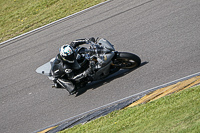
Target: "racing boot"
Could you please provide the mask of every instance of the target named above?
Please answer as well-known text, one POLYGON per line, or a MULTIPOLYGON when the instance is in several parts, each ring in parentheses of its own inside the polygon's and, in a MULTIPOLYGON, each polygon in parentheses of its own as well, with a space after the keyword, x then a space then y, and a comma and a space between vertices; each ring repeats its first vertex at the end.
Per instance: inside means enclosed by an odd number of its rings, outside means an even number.
POLYGON ((68 80, 64 79, 58 79, 57 82, 58 83, 69 92, 70 95, 72 95, 76 93, 76 90, 74 84, 68 80))
POLYGON ((57 79, 55 79, 53 80, 54 84, 53 83, 52 88, 61 88, 61 86, 58 82, 57 84, 57 79))

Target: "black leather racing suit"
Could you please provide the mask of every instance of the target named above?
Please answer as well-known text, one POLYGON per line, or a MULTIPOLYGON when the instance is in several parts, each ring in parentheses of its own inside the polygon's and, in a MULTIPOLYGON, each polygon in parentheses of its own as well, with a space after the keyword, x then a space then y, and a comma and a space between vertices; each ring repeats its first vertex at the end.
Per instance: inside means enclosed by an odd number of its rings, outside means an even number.
MULTIPOLYGON (((72 94, 75 92, 76 92, 77 86, 74 82, 86 77, 90 72, 91 74, 91 69, 86 66, 90 63, 88 62, 82 66, 80 66, 76 59, 73 64, 65 61, 61 58, 60 54, 59 53, 56 57, 56 58, 52 64, 51 72, 54 79, 55 87, 59 87, 60 86, 66 88, 69 93, 72 94), (83 68, 80 68, 85 66, 86 67, 85 71, 83 68)), ((77 40, 70 43, 70 44, 75 50, 79 45, 83 44, 86 44, 87 42, 87 40, 77 40)), ((78 52, 76 49, 76 54, 77 56, 78 52)))

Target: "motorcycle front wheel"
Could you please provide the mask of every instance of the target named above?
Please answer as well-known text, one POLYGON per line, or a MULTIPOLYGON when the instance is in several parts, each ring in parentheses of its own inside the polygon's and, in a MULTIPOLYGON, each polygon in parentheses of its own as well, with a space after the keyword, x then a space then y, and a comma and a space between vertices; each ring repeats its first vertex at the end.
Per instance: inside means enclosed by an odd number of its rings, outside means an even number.
POLYGON ((131 53, 123 52, 119 52, 116 57, 114 61, 114 64, 121 68, 122 69, 129 69, 138 67, 141 63, 141 61, 140 57, 139 57, 136 55, 131 53))

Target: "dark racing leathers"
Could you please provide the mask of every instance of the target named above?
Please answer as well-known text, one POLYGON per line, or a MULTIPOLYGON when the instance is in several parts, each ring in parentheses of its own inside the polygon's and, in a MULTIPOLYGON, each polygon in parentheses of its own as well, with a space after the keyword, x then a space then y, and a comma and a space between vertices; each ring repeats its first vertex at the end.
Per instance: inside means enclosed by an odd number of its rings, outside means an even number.
MULTIPOLYGON (((60 54, 59 53, 56 57, 56 58, 52 64, 52 67, 51 72, 54 79, 55 87, 59 87, 60 86, 67 89, 67 91, 71 94, 75 93, 77 88, 80 87, 76 84, 75 84, 76 82, 82 80, 80 79, 86 78, 86 77, 91 71, 90 67, 88 67, 89 63, 87 60, 84 64, 79 65, 79 64, 76 59, 75 61, 76 62, 72 64, 65 61, 61 58, 60 54)), ((74 49, 80 45, 83 44, 87 43, 87 40, 78 40, 74 41, 70 44, 74 49)), ((76 51, 76 56, 78 53, 78 51, 76 51)), ((80 86, 80 83, 79 84, 80 86)))

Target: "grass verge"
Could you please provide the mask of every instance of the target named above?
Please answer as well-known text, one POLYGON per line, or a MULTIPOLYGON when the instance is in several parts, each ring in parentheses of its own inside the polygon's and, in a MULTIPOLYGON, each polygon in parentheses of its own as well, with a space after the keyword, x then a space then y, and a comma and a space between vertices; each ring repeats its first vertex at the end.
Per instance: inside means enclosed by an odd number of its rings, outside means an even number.
POLYGON ((151 102, 122 110, 113 112, 106 116, 97 119, 87 123, 83 125, 78 125, 66 130, 65 130, 60 133, 78 133, 82 132, 93 133, 99 133, 97 132, 103 133, 107 132, 112 133, 120 132, 121 133, 133 133, 131 132, 137 133, 137 132, 141 133, 145 132, 146 133, 153 132, 166 133, 170 132, 171 133, 198 133, 200 130, 200 85, 177 93, 172 94, 151 102))
POLYGON ((82 10, 90 7, 99 3, 106 1, 107 0, 0 0, 0 6, 1 4, 0 13, 0 42, 7 40, 16 36, 32 30, 50 23, 59 19, 75 13, 82 10))

